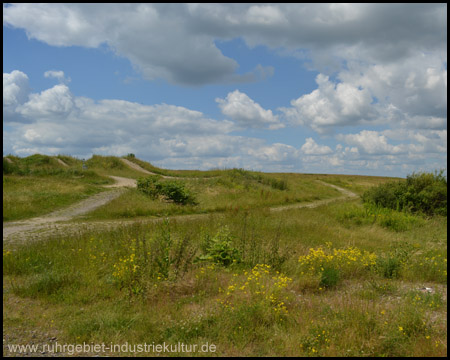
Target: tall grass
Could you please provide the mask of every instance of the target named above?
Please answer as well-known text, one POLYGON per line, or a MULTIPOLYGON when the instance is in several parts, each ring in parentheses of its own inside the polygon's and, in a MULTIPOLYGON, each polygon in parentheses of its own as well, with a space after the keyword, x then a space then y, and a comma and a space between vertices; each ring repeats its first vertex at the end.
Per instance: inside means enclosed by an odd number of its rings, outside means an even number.
MULTIPOLYGON (((431 252, 430 244, 446 239, 446 218, 425 219, 421 227, 401 232, 393 232, 375 223, 349 228, 339 222, 339 214, 346 209, 345 204, 336 203, 324 208, 293 210, 283 214, 272 214, 263 210, 235 210, 195 220, 171 220, 146 224, 138 223, 103 232, 94 231, 68 236, 61 235, 41 242, 24 244, 3 252, 3 270, 8 288, 5 296, 31 300, 28 306, 33 311, 52 303, 51 311, 47 310, 49 325, 53 319, 60 331, 59 340, 70 342, 123 342, 212 343, 217 345, 217 355, 316 356, 442 356, 446 354, 445 298, 439 290, 439 284, 446 284, 446 247, 437 247, 431 252), (394 277, 384 272, 385 265, 378 260, 388 258, 401 260, 394 277), (323 249, 323 256, 314 256, 314 270, 309 272, 311 264, 299 261, 311 254, 319 254, 318 249, 323 249), (419 291, 425 282, 435 292, 428 295, 419 291), (426 235, 415 238, 416 230, 426 235), (334 281, 332 268, 339 274, 334 281), (328 254, 336 257, 328 262, 328 254)), ((12 326, 13 322, 6 311, 5 327, 12 326)))
MULTIPOLYGON (((267 208, 274 205, 336 197, 341 193, 315 181, 319 179, 362 193, 369 187, 389 179, 334 175, 264 174, 235 169, 217 172, 218 177, 198 180, 183 180, 198 196, 199 206, 185 206, 151 199, 133 188, 94 214, 92 218, 154 215, 164 217, 158 221, 135 222, 106 230, 94 229, 67 234, 61 232, 39 241, 8 245, 3 249, 4 319, 4 334, 16 333, 20 340, 29 332, 51 333, 56 331, 59 343, 178 344, 215 344, 215 354, 175 352, 169 355, 275 356, 446 356, 447 217, 441 216, 428 217, 363 205, 359 199, 336 202, 315 208, 302 208, 274 213, 267 208), (206 216, 164 219, 168 214, 204 212, 206 216)), ((4 175, 8 190, 18 200, 20 191, 40 179, 55 187, 64 177, 55 173, 51 176, 4 175)), ((96 174, 112 170, 125 174, 127 170, 111 159, 97 156, 87 169, 96 174)), ((36 186, 32 193, 44 192, 36 186)), ((144 355, 159 355, 153 352, 144 355)))

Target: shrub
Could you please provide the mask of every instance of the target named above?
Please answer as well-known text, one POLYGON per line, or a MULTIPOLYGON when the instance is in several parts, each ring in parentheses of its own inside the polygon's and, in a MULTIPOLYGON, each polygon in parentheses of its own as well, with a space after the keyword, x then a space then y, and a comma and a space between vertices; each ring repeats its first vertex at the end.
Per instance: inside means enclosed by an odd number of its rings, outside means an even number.
POLYGON ((166 181, 161 183, 160 188, 161 194, 165 196, 169 199, 174 201, 176 203, 186 205, 184 204, 196 205, 197 203, 194 197, 185 186, 182 182, 173 180, 171 181, 166 181))
POLYGON ((205 235, 203 247, 206 254, 200 256, 195 260, 200 261, 210 261, 215 263, 219 263, 225 266, 228 266, 234 262, 240 262, 241 260, 240 252, 232 246, 232 236, 227 226, 223 226, 212 239, 208 234, 205 235))
POLYGON ((137 189, 149 196, 153 198, 156 198, 159 194, 159 189, 156 184, 159 183, 160 177, 161 176, 155 175, 154 176, 150 176, 143 178, 141 178, 137 179, 137 189))
POLYGON ((442 170, 440 172, 430 173, 415 173, 408 175, 405 182, 389 182, 370 189, 363 194, 362 198, 364 202, 387 208, 406 211, 416 213, 422 213, 428 215, 447 215, 447 181, 442 170))
POLYGON ((192 205, 196 205, 198 204, 194 196, 185 186, 182 182, 173 180, 169 181, 162 181, 160 176, 155 175, 144 178, 137 179, 137 187, 139 190, 155 199, 161 195, 168 199, 173 201, 178 204, 186 205, 187 204, 192 205))
POLYGON ((335 287, 338 283, 340 279, 340 275, 339 270, 331 266, 325 266, 324 269, 321 274, 320 285, 329 288, 335 287))

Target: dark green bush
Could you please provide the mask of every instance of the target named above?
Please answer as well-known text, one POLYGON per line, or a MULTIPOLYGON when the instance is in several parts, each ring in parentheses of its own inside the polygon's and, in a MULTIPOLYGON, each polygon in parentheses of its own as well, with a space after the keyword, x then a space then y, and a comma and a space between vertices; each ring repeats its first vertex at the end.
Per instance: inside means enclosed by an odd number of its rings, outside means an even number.
POLYGON ((400 211, 405 211, 413 213, 422 213, 426 215, 447 215, 447 180, 442 171, 433 173, 414 173, 407 176, 406 181, 389 182, 370 189, 362 195, 363 202, 400 211))
POLYGON ((156 198, 161 195, 168 199, 173 201, 178 204, 187 205, 196 205, 197 202, 194 196, 185 186, 181 181, 172 180, 168 181, 163 181, 159 175, 155 175, 144 178, 137 179, 137 188, 141 191, 153 198, 156 198))
POLYGON ((153 198, 157 198, 160 193, 160 191, 156 184, 160 184, 160 179, 161 177, 157 175, 153 175, 155 176, 150 176, 143 178, 141 178, 137 179, 137 189, 141 191, 147 195, 153 198))

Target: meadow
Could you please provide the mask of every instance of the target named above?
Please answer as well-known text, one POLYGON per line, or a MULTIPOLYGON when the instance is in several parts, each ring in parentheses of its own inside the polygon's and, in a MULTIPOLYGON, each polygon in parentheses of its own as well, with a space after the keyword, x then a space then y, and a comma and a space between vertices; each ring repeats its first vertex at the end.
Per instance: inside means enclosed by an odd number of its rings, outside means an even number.
MULTIPOLYGON (((61 343, 170 344, 215 344, 214 353, 176 351, 160 355, 215 356, 447 356, 447 217, 442 215, 429 215, 383 208, 363 203, 361 197, 340 199, 314 208, 293 208, 273 212, 268 208, 340 197, 340 192, 317 181, 334 184, 362 196, 369 189, 398 179, 362 176, 313 174, 270 174, 237 169, 214 170, 210 172, 157 170, 149 164, 129 156, 128 159, 155 173, 176 177, 196 197, 197 205, 181 205, 162 197, 150 198, 137 189, 130 189, 111 202, 83 217, 83 221, 134 219, 130 224, 104 230, 89 229, 77 233, 57 234, 51 237, 19 244, 8 244, 3 251, 3 329, 10 343, 47 343, 56 340, 61 343)), ((96 191, 106 191, 101 186, 110 182, 108 174, 138 179, 143 175, 126 168, 116 158, 95 156, 87 170, 93 173, 80 178, 59 175, 56 164, 44 174, 38 174, 29 163, 27 173, 21 159, 14 159, 18 167, 4 176, 4 200, 17 198, 21 188, 41 177, 63 199, 66 193, 54 184, 70 184, 74 196, 65 202, 69 203, 96 191)), ((65 157, 65 172, 82 166, 75 158, 65 157)), ((111 356, 157 356, 156 352, 146 353, 105 353, 111 356)), ((29 190, 31 198, 43 190, 37 186, 29 190)), ((19 208, 17 217, 31 217, 19 208)), ((62 206, 57 202, 45 210, 62 206)))

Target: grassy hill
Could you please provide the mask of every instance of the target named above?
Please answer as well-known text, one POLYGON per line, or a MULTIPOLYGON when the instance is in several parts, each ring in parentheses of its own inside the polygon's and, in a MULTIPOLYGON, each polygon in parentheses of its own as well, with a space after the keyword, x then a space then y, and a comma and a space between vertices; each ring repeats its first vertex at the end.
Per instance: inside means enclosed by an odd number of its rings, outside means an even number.
MULTIPOLYGON (((3 247, 3 274, 4 354, 13 355, 7 344, 43 344, 52 341, 69 344, 175 344, 196 345, 197 351, 187 353, 180 350, 160 355, 222 356, 447 356, 447 217, 427 216, 363 205, 360 197, 345 198, 312 208, 287 208, 283 211, 269 211, 274 207, 314 202, 341 197, 341 192, 323 183, 333 184, 361 195, 368 189, 394 179, 368 176, 264 173, 237 169, 206 171, 168 171, 132 157, 128 159, 152 172, 177 178, 160 178, 160 181, 176 181, 195 195, 198 205, 180 205, 161 197, 151 198, 137 189, 128 189, 116 199, 87 215, 83 220, 91 222, 134 219, 126 225, 104 228, 78 228, 78 232, 58 233, 48 238, 3 247), (215 352, 201 353, 201 345, 214 344, 215 352)), ((36 203, 33 214, 43 214, 100 191, 109 191, 103 185, 113 183, 108 175, 136 178, 146 175, 126 166, 119 158, 96 156, 86 161, 88 169, 83 171, 81 161, 67 156, 49 157, 34 155, 23 159, 9 156, 11 167, 4 174, 4 220, 37 216, 26 211, 27 203, 36 203)), ((157 356, 154 346, 146 352, 120 354, 140 356, 157 356)), ((119 356, 119 352, 106 351, 103 355, 119 356)))
MULTIPOLYGON (((184 183, 198 198, 198 206, 178 206, 173 203, 150 199, 140 191, 131 189, 114 201, 88 215, 89 219, 105 219, 132 218, 140 216, 161 216, 213 212, 239 208, 258 208, 319 200, 340 196, 338 191, 317 182, 318 179, 347 188, 357 193, 361 193, 371 185, 386 182, 388 178, 357 176, 345 176, 290 174, 274 174, 248 171, 241 169, 236 169, 205 171, 171 171, 157 168, 147 162, 128 156, 127 159, 152 172, 163 175, 175 177, 184 183)), ((9 156, 3 159, 3 221, 26 219, 42 215, 69 205, 94 194, 105 190, 104 185, 115 183, 109 176, 118 176, 136 179, 147 175, 126 165, 117 157, 96 155, 85 161, 86 170, 82 168, 82 161, 73 157, 60 155, 56 157, 37 154, 24 158, 9 156)))

